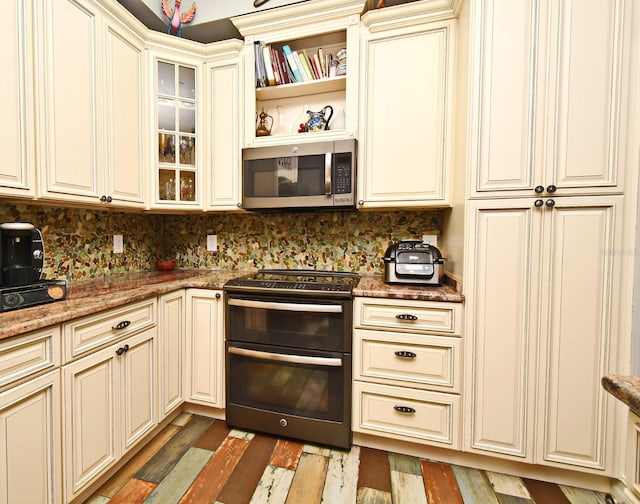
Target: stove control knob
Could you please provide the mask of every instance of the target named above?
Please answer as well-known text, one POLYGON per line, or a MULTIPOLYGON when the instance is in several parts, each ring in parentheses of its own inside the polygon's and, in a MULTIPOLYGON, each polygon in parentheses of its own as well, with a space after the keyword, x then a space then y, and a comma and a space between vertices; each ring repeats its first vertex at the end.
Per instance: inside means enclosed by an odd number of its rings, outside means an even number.
POLYGON ((281 418, 279 422, 282 427, 287 427, 288 423, 286 419, 285 418, 281 418))

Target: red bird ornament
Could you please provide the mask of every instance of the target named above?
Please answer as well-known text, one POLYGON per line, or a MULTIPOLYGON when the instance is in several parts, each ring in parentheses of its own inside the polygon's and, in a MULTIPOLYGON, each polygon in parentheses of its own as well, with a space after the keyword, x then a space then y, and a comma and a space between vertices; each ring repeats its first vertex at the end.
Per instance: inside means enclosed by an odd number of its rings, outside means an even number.
POLYGON ((196 10, 196 6, 195 1, 188 10, 181 15, 180 12, 180 7, 183 0, 175 0, 174 4, 176 8, 171 8, 168 0, 161 0, 161 7, 163 12, 170 20, 167 31, 167 33, 181 37, 182 35, 182 24, 186 24, 192 21, 195 16, 196 10))

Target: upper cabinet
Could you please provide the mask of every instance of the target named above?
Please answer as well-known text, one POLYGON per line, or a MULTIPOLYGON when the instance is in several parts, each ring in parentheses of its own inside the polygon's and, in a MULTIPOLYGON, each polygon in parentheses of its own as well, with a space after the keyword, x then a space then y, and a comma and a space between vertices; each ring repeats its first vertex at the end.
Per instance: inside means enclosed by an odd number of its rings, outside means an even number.
POLYGON ((0 196, 15 196, 31 198, 35 197, 35 186, 33 93, 33 57, 31 40, 32 28, 32 2, 25 2, 21 0, 9 0, 3 4, 3 15, 5 26, 0 35, 0 41, 4 50, 5 72, 0 85, 0 108, 3 112, 4 121, 0 127, 0 149, 3 153, 3 160, 0 166, 0 196))
POLYGON ((143 178, 144 159, 145 73, 143 42, 120 22, 113 20, 95 4, 86 0, 53 0, 49 2, 36 2, 36 73, 38 109, 38 139, 37 143, 39 183, 39 195, 44 198, 94 204, 141 207, 145 205, 143 178))
POLYGON ((471 46, 475 51, 471 58, 470 168, 470 197, 486 197, 549 194, 619 193, 623 191, 624 167, 629 156, 627 143, 629 110, 627 106, 629 92, 631 40, 631 1, 594 0, 589 2, 534 0, 515 2, 507 0, 479 0, 471 2, 471 46))
POLYGON ((205 120, 205 165, 206 181, 205 210, 229 210, 238 209, 241 205, 241 162, 242 128, 241 71, 239 57, 243 44, 239 39, 212 44, 210 48, 213 52, 206 59, 204 67, 205 81, 204 111, 206 115, 205 120))
POLYGON ((453 2, 415 2, 408 4, 371 11, 363 16, 362 55, 358 196, 360 208, 450 206, 451 178, 453 99, 456 29, 457 22, 454 18, 453 2))
POLYGON ((187 62, 183 60, 177 61, 160 54, 153 54, 154 96, 154 146, 153 153, 154 207, 159 208, 192 207, 201 205, 200 134, 200 109, 197 97, 200 92, 201 64, 197 61, 187 62))
POLYGON ((360 14, 364 7, 364 0, 312 0, 306 2, 232 18, 233 22, 246 40, 243 51, 244 73, 244 147, 250 147, 357 137, 360 14), (307 111, 322 112, 328 121, 325 130, 303 131, 309 117, 307 111), (284 58, 291 62, 294 76, 291 80, 283 74, 290 74, 283 70, 284 58), (260 61, 265 61, 263 77, 260 61))

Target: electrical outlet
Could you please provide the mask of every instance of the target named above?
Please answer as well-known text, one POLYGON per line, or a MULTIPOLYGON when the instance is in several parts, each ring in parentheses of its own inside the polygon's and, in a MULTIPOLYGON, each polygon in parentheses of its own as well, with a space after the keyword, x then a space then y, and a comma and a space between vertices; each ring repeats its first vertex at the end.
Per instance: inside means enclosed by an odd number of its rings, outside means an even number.
POLYGON ((207 235, 207 251, 212 252, 216 252, 218 248, 217 243, 217 235, 212 234, 214 235, 207 235))
POLYGON ((123 244, 123 235, 113 235, 113 252, 116 253, 123 253, 124 249, 123 244))
POLYGON ((426 234, 422 236, 422 239, 423 243, 426 243, 435 247, 437 247, 437 235, 432 235, 426 234))

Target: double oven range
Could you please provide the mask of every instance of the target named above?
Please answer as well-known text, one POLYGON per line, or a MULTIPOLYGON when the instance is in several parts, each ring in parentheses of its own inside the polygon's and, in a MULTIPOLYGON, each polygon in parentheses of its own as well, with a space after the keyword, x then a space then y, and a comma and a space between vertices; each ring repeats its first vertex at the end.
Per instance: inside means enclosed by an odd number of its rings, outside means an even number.
POLYGON ((262 270, 250 275, 231 280, 225 285, 226 387, 226 421, 230 426, 342 448, 349 448, 351 443, 351 370, 352 318, 352 290, 360 277, 353 273, 298 270, 262 270))

